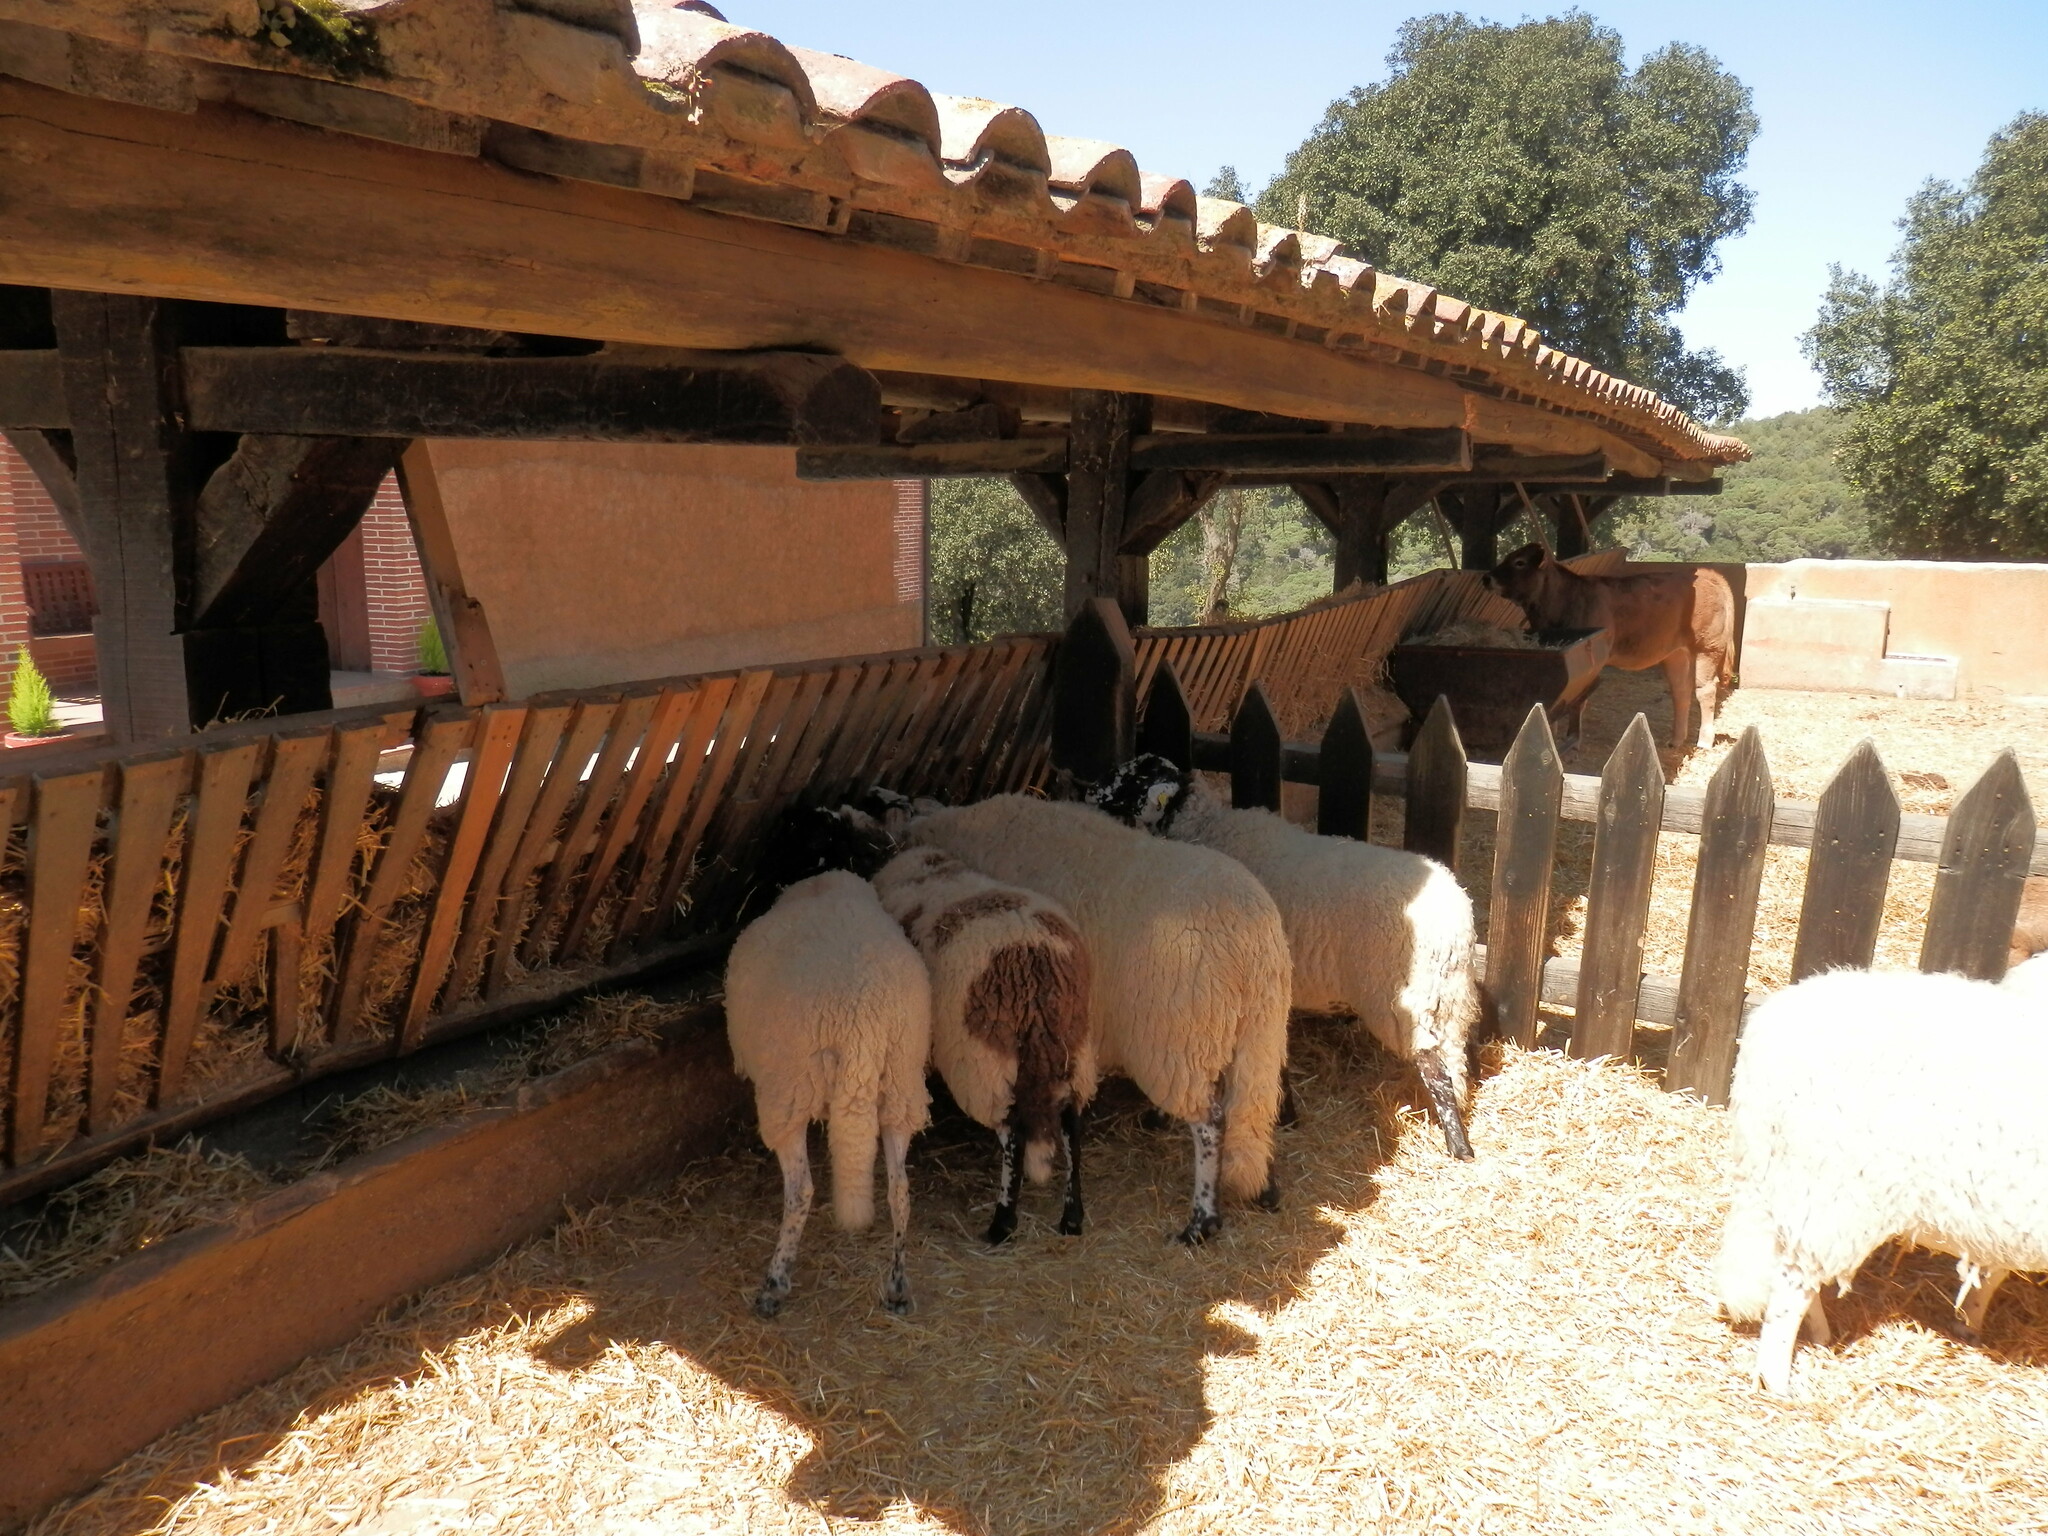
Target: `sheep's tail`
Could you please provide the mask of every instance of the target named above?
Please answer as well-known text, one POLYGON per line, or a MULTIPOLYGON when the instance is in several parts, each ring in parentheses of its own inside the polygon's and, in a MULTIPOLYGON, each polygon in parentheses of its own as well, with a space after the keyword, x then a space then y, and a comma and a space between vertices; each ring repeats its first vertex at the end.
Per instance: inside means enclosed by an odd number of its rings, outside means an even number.
POLYGON ((1076 932, 1062 949, 1043 943, 1013 944, 991 957, 967 1002, 968 1028, 985 1008, 991 1028, 1000 1017, 1014 1032, 1016 1067, 1010 1121, 1021 1138, 1025 1176, 1040 1185, 1051 1178, 1062 1110, 1076 1097, 1074 1080, 1077 1060, 1085 1048, 1089 1006, 1085 953, 1076 932))
POLYGON ((1222 1146, 1220 1185, 1225 1198, 1248 1199, 1260 1196, 1269 1186, 1273 1146, 1287 1047, 1287 1023, 1291 970, 1284 947, 1276 956, 1265 956, 1248 970, 1244 1012, 1236 1050, 1224 1073, 1225 1122, 1222 1146))
POLYGON ((880 1131, 876 1084, 866 1084, 864 1092, 847 1092, 843 1081, 834 1089, 827 1132, 830 1154, 834 1216, 840 1228, 857 1231, 869 1227, 873 1222, 875 1165, 880 1131))
POLYGON ((1739 1187, 1724 1229, 1715 1264, 1716 1293, 1723 1309, 1733 1321, 1754 1321, 1763 1318, 1775 1286, 1780 1265, 1773 1226, 1760 1201, 1739 1187))

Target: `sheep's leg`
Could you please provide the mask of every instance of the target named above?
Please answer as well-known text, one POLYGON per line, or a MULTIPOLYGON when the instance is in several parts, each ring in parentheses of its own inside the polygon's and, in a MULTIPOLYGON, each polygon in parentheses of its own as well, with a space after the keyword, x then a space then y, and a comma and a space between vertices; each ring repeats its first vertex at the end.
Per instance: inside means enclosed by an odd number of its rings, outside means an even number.
POLYGON ((1298 1123, 1300 1118, 1292 1078, 1283 1064, 1281 1075, 1281 1099, 1277 1115, 1277 1127, 1284 1129, 1293 1129, 1298 1123))
POLYGON ((1061 1120, 1067 1165, 1067 1180, 1064 1204, 1058 1230, 1064 1235, 1081 1235, 1084 1224, 1081 1163, 1081 1113, 1076 1105, 1070 1102, 1062 1109, 1061 1120))
POLYGON ((807 1142, 808 1126, 798 1130, 785 1145, 774 1148, 783 1174, 784 1198, 783 1217, 776 1247, 765 1277, 754 1301, 754 1310, 763 1317, 777 1316, 791 1288, 791 1273, 815 1192, 810 1172, 807 1142))
POLYGON ((1021 1191, 1023 1162, 1019 1136, 1012 1125, 1007 1122, 996 1130, 999 1155, 999 1184, 998 1201, 985 1239, 990 1245, 1001 1245, 1012 1236, 1016 1228, 1018 1207, 1021 1191))
POLYGON ((1694 701, 1693 674, 1693 656, 1689 648, 1681 646, 1665 657, 1661 664, 1671 698, 1674 718, 1669 744, 1672 748, 1683 749, 1691 743, 1690 716, 1694 701))
POLYGON ((2002 1268, 1982 1269, 1962 1259, 1958 1265, 1960 1284, 1955 1303, 1965 1338, 1972 1343, 1979 1342, 1985 1317, 1996 1293, 2011 1272, 2002 1268))
POLYGON ((1474 1153, 1468 1139, 1462 1113, 1449 1071, 1438 1053, 1433 1050, 1424 1050, 1417 1053, 1414 1064, 1430 1101, 1435 1116, 1443 1132, 1449 1154, 1460 1160, 1473 1160, 1474 1153))
POLYGON ((912 1307, 906 1267, 907 1236, 910 1217, 910 1196, 906 1165, 910 1132, 884 1127, 882 1137, 887 1187, 887 1196, 892 1228, 892 1260, 883 1298, 884 1309, 895 1315, 906 1315, 912 1307))
POLYGON ((1818 1297, 1818 1288, 1786 1275, 1777 1282, 1765 1315, 1759 1343, 1757 1370, 1758 1380, 1765 1391, 1773 1395, 1789 1395, 1793 1357, 1801 1329, 1818 1297))
POLYGON ((1180 1242, 1190 1245, 1200 1244, 1220 1230, 1222 1223, 1218 1208, 1221 1149, 1224 1120, 1223 1093, 1219 1083, 1208 1112, 1201 1120, 1190 1122, 1195 1151, 1194 1188, 1191 1216, 1187 1225, 1177 1236, 1180 1242))
POLYGON ((1824 1347, 1831 1343, 1832 1334, 1821 1297, 1817 1292, 1803 1319, 1803 1327, 1806 1338, 1814 1345, 1824 1347))

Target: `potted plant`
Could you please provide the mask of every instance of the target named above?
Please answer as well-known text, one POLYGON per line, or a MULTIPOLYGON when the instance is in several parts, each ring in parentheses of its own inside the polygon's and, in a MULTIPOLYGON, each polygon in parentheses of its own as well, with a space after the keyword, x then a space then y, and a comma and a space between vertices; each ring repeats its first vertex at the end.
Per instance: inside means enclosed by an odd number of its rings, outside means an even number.
POLYGON ((8 701, 9 729, 5 737, 6 746, 10 748, 37 744, 65 734, 65 727, 56 714, 54 700, 49 684, 24 646, 18 653, 8 701))
POLYGON ((416 690, 423 697, 431 698, 451 696, 455 691, 455 684, 450 672, 449 657, 436 619, 430 615, 420 629, 417 642, 418 674, 412 679, 416 690))

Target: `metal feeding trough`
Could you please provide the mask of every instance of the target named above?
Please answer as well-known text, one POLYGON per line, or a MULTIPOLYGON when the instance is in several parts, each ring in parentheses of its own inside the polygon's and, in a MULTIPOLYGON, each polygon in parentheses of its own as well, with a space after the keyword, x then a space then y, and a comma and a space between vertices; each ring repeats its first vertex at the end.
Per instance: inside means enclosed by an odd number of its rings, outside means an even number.
POLYGON ((1390 653, 1391 687, 1418 725, 1439 695, 1449 699, 1462 742, 1469 754, 1498 756, 1509 747, 1533 704, 1545 704, 1560 750, 1577 741, 1583 708, 1608 658, 1611 643, 1605 629, 1555 629, 1536 632, 1533 647, 1402 643, 1390 653))

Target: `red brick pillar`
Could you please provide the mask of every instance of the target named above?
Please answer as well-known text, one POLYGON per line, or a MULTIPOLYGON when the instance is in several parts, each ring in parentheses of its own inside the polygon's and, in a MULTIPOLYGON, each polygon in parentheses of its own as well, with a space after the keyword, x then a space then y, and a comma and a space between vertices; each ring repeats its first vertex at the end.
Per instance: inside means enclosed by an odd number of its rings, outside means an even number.
POLYGON ((0 439, 0 699, 10 687, 17 655, 29 640, 29 619, 21 573, 21 553, 17 535, 18 508, 38 498, 47 499, 34 472, 4 439, 0 439))

